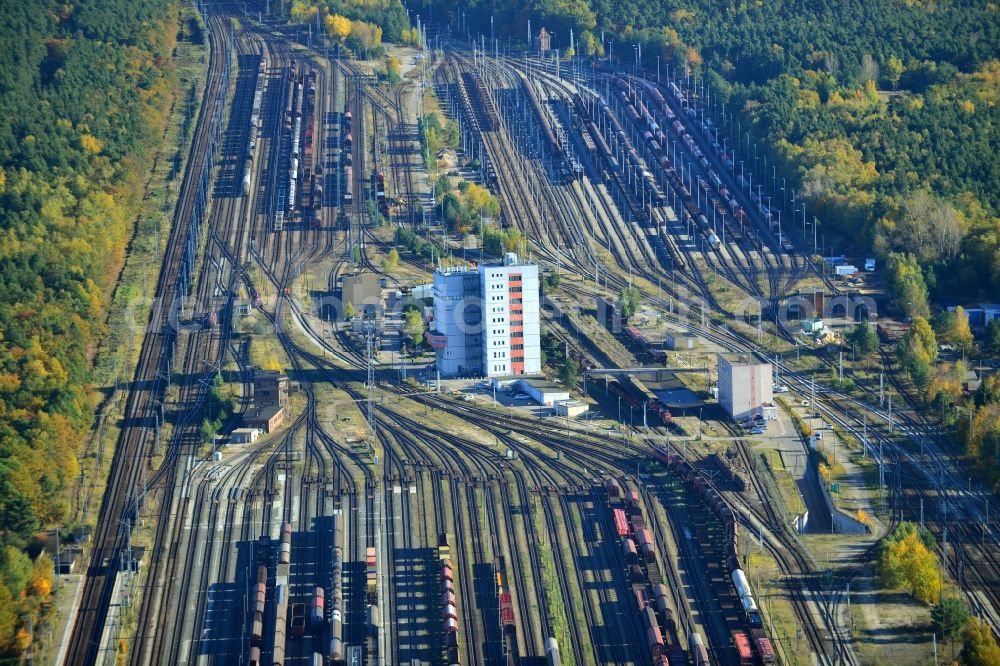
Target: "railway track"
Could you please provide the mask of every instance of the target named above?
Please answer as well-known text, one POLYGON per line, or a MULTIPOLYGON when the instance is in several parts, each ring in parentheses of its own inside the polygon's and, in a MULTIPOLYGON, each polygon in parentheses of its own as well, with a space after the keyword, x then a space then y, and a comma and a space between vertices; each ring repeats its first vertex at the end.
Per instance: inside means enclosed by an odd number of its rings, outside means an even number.
POLYGON ((155 405, 162 397, 167 380, 162 370, 168 370, 176 334, 170 325, 170 316, 174 309, 185 239, 200 203, 199 196, 206 174, 206 162, 214 144, 215 125, 218 121, 216 103, 223 91, 228 72, 229 34, 219 17, 210 15, 208 19, 210 55, 204 98, 196 126, 191 155, 186 168, 160 274, 155 292, 157 306, 153 308, 124 412, 127 421, 148 426, 123 428, 119 438, 94 536, 94 545, 67 655, 68 663, 93 663, 97 661, 104 621, 114 589, 122 551, 126 544, 126 524, 135 520, 136 488, 152 437, 148 427, 156 427, 158 410, 155 405))
MULTIPOLYGON (((358 388, 367 365, 339 328, 331 341, 316 333, 293 293, 299 274, 337 250, 333 233, 293 223, 278 232, 267 226, 275 205, 271 197, 283 181, 280 115, 283 99, 273 103, 272 140, 254 178, 260 191, 252 205, 219 205, 198 283, 199 299, 245 287, 248 293, 274 291, 273 308, 264 311, 304 395, 304 406, 280 437, 232 458, 220 473, 191 457, 202 390, 196 381, 183 386, 182 418, 161 481, 165 498, 195 525, 223 523, 222 529, 188 533, 179 519, 156 542, 176 546, 154 556, 154 570, 179 583, 177 599, 146 602, 143 624, 170 626, 138 641, 146 652, 133 651, 133 662, 180 663, 196 651, 246 660, 246 613, 223 620, 216 596, 201 593, 221 581, 249 589, 252 569, 231 547, 232 540, 249 542, 285 520, 297 525, 292 560, 299 563, 315 548, 317 569, 327 572, 329 553, 322 536, 301 534, 334 510, 347 514, 350 562, 363 561, 365 548, 386 542, 384 567, 395 572, 410 566, 395 549, 432 548, 438 533, 453 534, 465 663, 495 663, 492 622, 480 606, 482 566, 502 557, 507 564, 518 619, 517 652, 526 657, 541 655, 544 639, 557 633, 560 607, 567 616, 564 650, 579 658, 600 647, 607 663, 630 663, 642 649, 641 627, 614 609, 631 608, 628 583, 621 578, 621 556, 593 550, 589 535, 612 532, 598 488, 589 478, 597 470, 624 480, 643 449, 574 427, 557 432, 547 424, 397 386, 394 375, 379 368, 375 381, 392 399, 376 405, 376 441, 384 456, 378 465, 331 434, 319 413, 321 383, 359 405, 368 399, 358 388), (403 410, 402 401, 463 421, 521 455, 517 461, 502 461, 495 450, 403 410), (436 504, 433 515, 416 521, 408 494, 395 495, 391 483, 411 485, 436 504), (580 563, 590 556, 602 572, 602 588, 587 594, 591 581, 580 563), (290 320, 330 356, 319 356, 285 328, 290 320), (184 647, 190 637, 212 636, 221 629, 228 637, 221 648, 202 638, 184 647), (609 643, 598 627, 611 627, 624 640, 609 643), (263 280, 255 285, 249 271, 255 263, 263 280), (555 543, 550 564, 539 552, 555 543), (559 587, 546 580, 546 570, 553 571, 559 587), (584 591, 583 603, 576 603, 575 590, 584 591), (392 527, 382 527, 382 510, 392 527)), ((596 204, 578 187, 567 188, 547 182, 544 166, 516 167, 509 106, 519 87, 512 67, 491 66, 475 71, 461 55, 452 55, 451 77, 473 87, 481 108, 465 108, 467 118, 488 119, 498 129, 480 131, 500 182, 501 199, 531 234, 555 231, 542 256, 580 270, 588 269, 590 238, 579 222, 596 204), (559 243, 587 244, 587 251, 561 252, 559 243)), ((365 249, 375 239, 365 207, 365 163, 389 168, 392 184, 408 203, 415 201, 411 165, 395 157, 410 140, 400 90, 389 96, 364 83, 355 70, 339 66, 332 70, 355 82, 349 103, 355 117, 352 237, 360 248, 359 265, 377 271, 365 249), (390 147, 387 163, 379 147, 385 139, 390 147)), ((772 552, 789 579, 788 589, 809 641, 823 663, 853 662, 839 635, 828 642, 818 625, 835 626, 836 606, 827 605, 819 622, 809 614, 811 587, 797 584, 813 567, 789 536, 776 528, 772 552)), ((248 399, 246 351, 217 327, 187 338, 181 368, 204 376, 203 363, 232 358, 243 377, 243 409, 248 399)), ((662 280, 667 273, 649 242, 624 224, 604 226, 614 260, 648 279, 662 280)), ((758 296, 773 299, 782 287, 771 276, 778 266, 765 256, 759 267, 739 243, 732 254, 719 254, 717 266, 758 296), (767 290, 755 284, 767 272, 767 290)), ((300 76, 315 76, 317 100, 331 100, 330 83, 308 56, 292 56, 279 39, 259 37, 278 72, 295 62, 300 76)), ((666 567, 678 612, 689 627, 695 615, 714 612, 715 592, 706 580, 687 594, 671 567, 666 567)), ((660 545, 672 531, 687 566, 704 558, 676 532, 676 520, 649 519, 660 545)), ((350 592, 346 629, 352 641, 365 640, 364 596, 350 592)), ((425 648, 416 634, 410 642, 379 645, 378 660, 396 661, 425 648)), ((782 520, 766 501, 737 503, 755 521, 775 527, 782 520)), ((379 601, 388 628, 398 624, 405 602, 381 594, 379 601)), ((717 621, 707 637, 719 661, 726 661, 727 633, 717 621)), ((293 573, 292 594, 299 597, 327 575, 293 573)), ((712 295, 691 254, 687 285, 712 295)), ((741 337, 703 329, 726 345, 743 344, 741 337)), ((290 659, 311 657, 307 645, 289 644, 290 659)), ((325 146, 326 123, 312 123, 317 145, 325 146)), ((643 490, 648 505, 661 504, 670 519, 669 507, 654 493, 643 490)), ((600 219, 611 220, 613 207, 602 194, 600 219)), ((572 98, 553 85, 550 104, 572 98)), ((560 120, 535 112, 541 128, 560 120)), ((338 261, 327 279, 333 281, 346 263, 338 261)), ((283 73, 270 78, 281 87, 287 80, 283 73)), ((757 482, 754 489, 762 499, 768 491, 757 482)), ((626 284, 623 278, 612 277, 614 289, 626 284)))

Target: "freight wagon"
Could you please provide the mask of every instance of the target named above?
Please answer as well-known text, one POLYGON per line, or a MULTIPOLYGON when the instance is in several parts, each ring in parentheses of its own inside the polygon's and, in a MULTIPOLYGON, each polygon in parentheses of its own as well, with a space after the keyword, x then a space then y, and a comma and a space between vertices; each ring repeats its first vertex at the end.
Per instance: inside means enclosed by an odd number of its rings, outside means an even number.
POLYGON ((629 526, 623 509, 619 508, 613 508, 613 517, 615 526, 618 536, 623 537, 629 535, 629 526))

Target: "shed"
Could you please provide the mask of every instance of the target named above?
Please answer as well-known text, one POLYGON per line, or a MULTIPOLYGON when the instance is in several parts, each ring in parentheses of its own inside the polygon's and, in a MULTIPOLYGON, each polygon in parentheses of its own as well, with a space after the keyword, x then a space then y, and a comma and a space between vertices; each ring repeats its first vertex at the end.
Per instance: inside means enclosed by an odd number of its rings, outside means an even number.
POLYGON ((665 339, 666 345, 668 349, 676 351, 689 350, 695 349, 698 345, 698 338, 695 334, 688 332, 668 332, 665 339))
POLYGON ((803 333, 812 334, 822 332, 824 325, 822 319, 816 318, 801 319, 801 326, 803 333))
POLYGON ((587 404, 579 401, 570 399, 571 400, 559 400, 554 403, 554 411, 557 416, 563 416, 569 418, 575 418, 581 415, 586 414, 589 408, 587 404))
MULTIPOLYGON (((342 279, 341 299, 346 310, 346 304, 351 303, 357 314, 369 318, 381 317, 384 311, 381 294, 382 286, 379 274, 371 272, 365 272, 345 275, 342 279)), ((343 317, 343 312, 338 314, 343 317)))
POLYGON ((234 430, 231 434, 229 441, 230 444, 251 444, 255 443, 262 432, 257 428, 249 427, 242 427, 234 430))
POLYGON ((253 376, 254 405, 259 408, 275 405, 287 405, 289 392, 289 377, 281 372, 256 369, 253 376))
MULTIPOLYGON (((977 306, 971 305, 964 308, 966 315, 971 326, 986 326, 994 319, 1000 318, 1000 304, 990 304, 984 303, 977 306)), ((947 307, 948 312, 955 312, 957 308, 953 305, 947 307)))
POLYGON ((415 300, 424 300, 433 298, 433 284, 429 283, 414 286, 410 293, 411 297, 415 300))
POLYGON ((119 561, 120 569, 123 572, 131 570, 132 573, 140 573, 145 553, 145 548, 141 546, 132 546, 131 549, 126 548, 121 552, 119 561))
POLYGON ((537 39, 538 51, 543 54, 551 49, 551 35, 543 26, 539 32, 537 39))
POLYGON ((73 530, 70 534, 66 542, 77 544, 89 543, 92 535, 92 527, 88 526, 82 526, 73 530))

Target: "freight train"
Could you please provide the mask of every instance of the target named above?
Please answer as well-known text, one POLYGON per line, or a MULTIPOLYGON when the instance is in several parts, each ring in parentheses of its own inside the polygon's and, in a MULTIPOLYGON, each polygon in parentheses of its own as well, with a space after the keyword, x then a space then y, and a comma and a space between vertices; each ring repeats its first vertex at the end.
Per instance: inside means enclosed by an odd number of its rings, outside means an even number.
MULTIPOLYGON (((775 663, 775 653, 773 644, 763 629, 761 615, 744 572, 740 566, 738 536, 738 524, 735 513, 719 493, 691 463, 680 456, 671 453, 663 447, 652 446, 652 455, 663 464, 675 475, 691 487, 694 491, 711 509, 722 523, 725 536, 725 560, 735 592, 740 600, 745 624, 759 657, 764 664, 775 663)), ((707 653, 704 662, 699 662, 697 658, 694 663, 707 663, 707 653)))
MULTIPOLYGON (((711 237, 717 230, 714 225, 709 234, 707 217, 700 218, 702 204, 700 192, 696 203, 693 189, 694 183, 690 176, 686 185, 674 169, 667 149, 669 138, 656 122, 654 116, 645 108, 639 90, 643 89, 657 101, 653 108, 661 112, 665 120, 664 127, 668 124, 695 161, 708 171, 712 182, 720 193, 721 200, 710 192, 707 181, 699 178, 699 186, 705 193, 704 210, 713 210, 715 215, 721 215, 724 225, 727 214, 731 211, 737 221, 745 220, 745 214, 733 199, 729 210, 724 206, 722 201, 730 202, 731 196, 721 185, 721 179, 710 168, 709 161, 685 127, 681 119, 675 115, 654 85, 644 80, 637 80, 635 87, 624 81, 619 80, 616 85, 628 90, 629 100, 643 109, 642 124, 653 140, 647 142, 657 161, 664 170, 672 187, 681 197, 684 221, 690 224, 697 222, 713 248, 717 248, 721 242, 711 237)), ((676 158, 676 142, 673 153, 676 158)), ((731 234, 736 237, 734 229, 731 234)))
POLYGON ((517 643, 516 626, 511 588, 507 574, 504 558, 500 556, 496 573, 500 616, 500 622, 504 637, 505 650, 507 655, 507 664, 517 663, 517 643))
POLYGON ((604 482, 616 534, 622 541, 624 557, 642 631, 655 666, 680 666, 687 663, 683 650, 677 638, 675 618, 670 607, 668 587, 664 584, 658 564, 655 542, 651 532, 645 523, 641 499, 635 490, 628 490, 623 497, 619 483, 612 478, 604 482))
POLYGON ((655 363, 665 363, 667 357, 665 351, 653 347, 651 342, 634 326, 626 326, 625 331, 626 337, 642 351, 649 353, 655 363))
POLYGON ((559 650, 558 641, 553 637, 547 637, 544 642, 544 647, 546 655, 546 662, 548 666, 561 666, 561 660, 559 650))
POLYGON ((532 85, 526 76, 519 71, 517 73, 522 91, 528 99, 531 108, 537 121, 540 125, 546 148, 551 155, 556 158, 560 158, 564 155, 563 147, 557 139, 550 126, 546 115, 540 103, 532 85))
MULTIPOLYGON (((683 141, 698 158, 699 162, 709 175, 704 187, 707 193, 709 181, 720 199, 712 202, 718 212, 724 215, 727 211, 732 214, 733 223, 739 223, 742 234, 744 225, 749 219, 746 211, 725 185, 720 175, 711 168, 709 161, 704 155, 682 122, 671 109, 669 100, 659 91, 658 87, 647 81, 638 82, 654 98, 656 107, 669 119, 683 141)), ((703 116, 701 123, 695 122, 695 126, 700 127, 706 143, 711 145, 724 170, 731 170, 734 165, 734 156, 710 134, 715 129, 712 120, 703 116)), ((669 95, 679 107, 691 118, 697 120, 697 112, 693 100, 674 82, 670 82, 667 88, 669 95)), ((758 196, 752 195, 762 216, 769 224, 771 231, 775 231, 779 224, 778 216, 764 204, 758 196)), ((745 185, 741 175, 737 180, 741 185, 745 185)), ((730 229, 735 238, 736 228, 730 229)))
POLYGON ((252 105, 249 132, 249 141, 246 160, 244 167, 242 181, 242 193, 245 197, 250 194, 251 186, 251 171, 257 135, 262 126, 260 117, 262 105, 264 82, 267 68, 266 55, 262 54, 259 63, 255 84, 255 90, 252 105))
MULTIPOLYGON (((268 666, 284 666, 288 639, 303 637, 308 633, 318 639, 329 640, 327 654, 317 651, 311 653, 311 663, 326 666, 346 666, 343 639, 343 594, 342 585, 344 544, 344 527, 334 515, 331 533, 333 539, 329 589, 316 585, 305 600, 291 601, 289 582, 290 578, 292 525, 286 521, 275 527, 274 540, 264 533, 259 539, 256 575, 252 588, 251 604, 249 666, 261 666, 262 633, 267 601, 268 563, 276 561, 276 574, 274 580, 274 617, 272 654, 268 666), (277 545, 277 551, 272 550, 272 544, 277 545)), ((371 603, 369 607, 368 636, 378 636, 378 607, 371 603)), ((333 516, 332 500, 328 506, 328 515, 333 516)), ((369 639, 370 648, 375 644, 369 639)))
MULTIPOLYGON (((666 148, 669 138, 650 112, 643 101, 638 87, 616 76, 612 81, 619 89, 618 96, 622 103, 628 116, 644 134, 645 144, 653 156, 656 163, 662 170, 670 186, 680 199, 682 220, 687 224, 694 224, 702 233, 711 249, 717 249, 722 245, 715 228, 710 224, 700 208, 690 187, 684 183, 671 161, 666 148)), ((707 160, 684 128, 680 120, 672 112, 666 116, 671 127, 695 159, 705 167, 709 166, 707 160)), ((706 196, 706 205, 711 204, 725 215, 726 211, 716 199, 706 196)), ((646 84, 640 81, 641 86, 646 84)))
POLYGON ((627 212, 635 219, 643 223, 649 222, 651 218, 650 207, 635 196, 640 192, 637 179, 633 175, 642 171, 637 152, 631 145, 623 128, 606 103, 601 103, 598 111, 596 103, 591 105, 578 94, 574 97, 577 111, 587 119, 587 127, 595 142, 598 152, 608 167, 605 182, 613 180, 625 201, 627 212), (601 131, 598 121, 605 127, 606 135, 601 131), (620 153, 623 159, 616 157, 620 153))
POLYGON ((330 633, 329 650, 328 652, 331 664, 336 665, 343 664, 345 659, 343 636, 343 614, 344 610, 342 582, 345 544, 345 535, 342 523, 337 516, 333 516, 333 554, 330 575, 330 601, 329 605, 330 619, 329 627, 330 633))
MULTIPOLYGON (((626 197, 626 202, 635 218, 651 225, 646 237, 656 252, 670 260, 672 267, 684 269, 685 263, 681 254, 664 225, 661 234, 657 232, 657 225, 648 206, 643 206, 626 187, 619 172, 623 169, 596 122, 598 117, 591 108, 597 105, 590 102, 577 92, 574 96, 575 111, 582 120, 579 124, 584 138, 584 142, 595 157, 600 156, 608 165, 611 172, 603 171, 603 182, 608 183, 611 179, 611 174, 616 174, 615 179, 623 190, 626 197)), ((666 197, 658 186, 655 177, 646 170, 640 168, 644 185, 650 198, 650 203, 661 205, 666 203, 666 197)), ((623 131, 620 124, 605 104, 601 104, 601 118, 616 136, 623 131)), ((638 178, 633 191, 638 191, 638 178)), ((613 134, 609 129, 609 137, 613 134)))

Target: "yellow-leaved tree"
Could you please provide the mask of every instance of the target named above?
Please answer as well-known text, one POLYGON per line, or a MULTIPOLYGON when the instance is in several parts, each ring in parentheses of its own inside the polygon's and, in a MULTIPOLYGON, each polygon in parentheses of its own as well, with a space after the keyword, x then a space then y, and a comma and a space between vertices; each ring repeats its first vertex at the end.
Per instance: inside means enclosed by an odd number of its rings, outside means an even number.
POLYGON ((486 188, 471 182, 465 188, 463 195, 467 206, 473 216, 481 214, 485 217, 492 218, 496 218, 499 213, 499 204, 497 199, 486 188))
POLYGON ((293 0, 290 12, 292 20, 299 23, 304 23, 314 18, 318 11, 317 7, 306 1, 300 0, 293 0))
POLYGON ((879 573, 883 584, 890 588, 897 589, 908 588, 916 598, 928 604, 937 602, 940 597, 941 587, 941 575, 936 555, 931 551, 935 546, 933 538, 929 533, 920 531, 913 523, 903 522, 891 536, 885 538, 880 546, 879 565, 879 573))
POLYGON ((961 654, 962 663, 972 666, 995 666, 1000 663, 1000 650, 994 638, 989 624, 973 616, 965 626, 962 632, 964 644, 961 654))
POLYGON ((339 15, 334 14, 332 15, 327 15, 325 19, 325 27, 329 35, 334 38, 342 41, 348 37, 351 33, 352 25, 350 19, 339 15))

